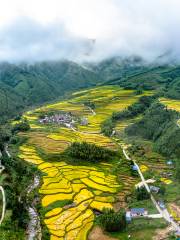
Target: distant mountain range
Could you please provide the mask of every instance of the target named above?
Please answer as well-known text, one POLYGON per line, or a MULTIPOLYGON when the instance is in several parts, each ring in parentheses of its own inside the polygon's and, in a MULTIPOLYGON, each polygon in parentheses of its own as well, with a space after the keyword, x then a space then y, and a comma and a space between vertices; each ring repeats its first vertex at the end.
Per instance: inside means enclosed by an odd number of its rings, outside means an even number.
POLYGON ((23 111, 24 107, 37 105, 45 102, 54 100, 61 97, 65 94, 78 89, 107 84, 116 84, 127 89, 155 89, 170 97, 180 99, 180 66, 176 65, 154 63, 148 64, 139 57, 134 57, 123 59, 119 57, 108 59, 98 63, 88 63, 80 64, 65 60, 61 61, 43 62, 32 64, 21 64, 17 65, 8 63, 0 63, 0 107, 1 121, 5 116, 12 117, 19 112, 23 111))

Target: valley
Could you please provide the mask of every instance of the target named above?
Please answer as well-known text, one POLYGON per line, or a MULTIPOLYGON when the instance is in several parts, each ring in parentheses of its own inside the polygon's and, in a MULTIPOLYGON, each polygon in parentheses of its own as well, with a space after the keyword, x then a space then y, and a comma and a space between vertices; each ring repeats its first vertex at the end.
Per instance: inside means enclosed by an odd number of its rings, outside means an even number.
POLYGON ((180 1, 157 1, 79 0, 14 0, 0 1, 0 150, 0 240, 180 240, 180 49, 179 45, 180 1))
POLYGON ((124 91, 115 86, 112 87, 96 88, 75 93, 70 100, 49 105, 42 107, 31 112, 27 112, 24 116, 28 119, 31 127, 31 131, 27 133, 19 133, 28 138, 26 145, 21 146, 19 157, 24 160, 36 165, 43 175, 43 183, 39 191, 42 196, 41 204, 44 209, 48 209, 45 215, 44 221, 48 228, 52 239, 60 238, 73 239, 86 239, 87 234, 91 228, 95 217, 93 211, 102 211, 103 208, 113 208, 113 203, 117 204, 116 193, 120 192, 123 187, 123 183, 124 179, 117 179, 117 177, 113 172, 113 163, 107 161, 97 164, 83 163, 74 165, 65 163, 67 162, 60 155, 58 161, 51 161, 51 155, 58 155, 66 149, 68 145, 75 141, 81 142, 85 141, 89 143, 94 143, 100 146, 117 150, 119 146, 108 137, 103 136, 100 132, 100 126, 103 120, 110 116, 117 107, 122 109, 136 101, 136 97, 134 97, 133 91, 124 91), (37 120, 40 115, 50 112, 56 112, 60 111, 65 112, 70 112, 79 117, 87 117, 89 124, 86 126, 76 124, 76 129, 67 128, 63 126, 58 126, 58 124, 42 124, 37 120), (96 107, 96 116, 83 103, 87 100, 93 101, 96 107), (117 99, 111 103, 110 100, 113 98, 117 99), (46 158, 40 157, 44 155, 46 158), (66 205, 63 206, 64 201, 66 205))
MULTIPOLYGON (((158 204, 162 201, 166 203, 169 213, 173 215, 174 221, 178 221, 173 205, 178 206, 178 184, 174 178, 174 165, 170 166, 167 163, 167 158, 154 151, 153 147, 151 142, 137 137, 127 137, 126 128, 141 120, 145 114, 141 113, 128 119, 114 121, 112 134, 108 136, 102 133, 102 125, 107 119, 111 119, 114 113, 125 111, 135 104, 143 97, 152 97, 155 91, 145 91, 138 95, 135 90, 125 90, 114 84, 113 86, 103 86, 86 89, 75 92, 68 99, 44 105, 24 113, 20 120, 10 121, 13 128, 25 121, 29 124, 30 130, 17 132, 16 136, 19 140, 20 144, 10 144, 10 151, 13 156, 17 156, 23 162, 35 173, 34 179, 40 178, 39 187, 35 182, 29 183, 28 203, 29 221, 27 232, 28 239, 41 239, 41 234, 43 240, 49 239, 53 240, 60 239, 73 240, 77 239, 82 240, 94 238, 93 232, 98 231, 99 240, 104 236, 117 239, 128 239, 128 235, 138 240, 148 240, 153 239, 145 233, 150 232, 156 238, 156 232, 166 229, 168 220, 163 215, 158 204), (123 209, 127 209, 145 208, 150 217, 141 217, 132 221, 123 232, 109 233, 99 230, 98 216, 106 209, 113 209, 117 212, 123 209), (112 158, 107 157, 100 161, 83 160, 79 158, 73 158, 67 154, 67 150, 74 143, 84 144, 84 142, 119 153, 112 158), (156 205, 149 199, 138 201, 135 196, 135 188, 144 184, 138 175, 132 171, 131 159, 123 152, 125 151, 136 161, 137 165, 147 182, 152 182, 149 186, 155 186, 166 191, 165 195, 152 193, 156 201, 156 205)), ((161 102, 169 108, 179 111, 179 102, 175 100, 160 98, 161 102)), ((171 235, 176 228, 172 228, 166 233, 171 235)))
MULTIPOLYGON (((136 207, 144 207, 148 209, 149 214, 157 214, 158 212, 151 203, 151 200, 145 200, 138 203, 136 199, 127 202, 127 198, 133 199, 131 196, 134 190, 135 186, 140 180, 136 175, 132 175, 130 164, 123 154, 122 149, 131 147, 124 136, 124 130, 126 126, 139 119, 139 116, 131 122, 131 120, 118 122, 115 127, 116 133, 114 136, 107 137, 101 133, 101 124, 107 119, 116 111, 121 111, 138 101, 142 95, 136 95, 135 90, 124 90, 117 86, 102 86, 88 89, 73 93, 69 99, 54 103, 45 105, 25 113, 20 120, 12 122, 13 126, 23 119, 27 120, 30 126, 30 130, 26 132, 19 132, 17 136, 25 140, 19 147, 12 150, 20 159, 37 168, 41 178, 41 184, 38 191, 39 212, 41 220, 43 239, 52 239, 50 240, 63 239, 71 240, 80 239, 88 239, 88 234, 96 224, 97 215, 105 208, 118 210, 136 207), (65 154, 66 149, 74 142, 94 144, 100 147, 112 150, 119 153, 118 157, 99 162, 91 162, 79 159, 75 161, 65 154), (73 126, 61 124, 57 122, 43 122, 39 120, 44 116, 50 115, 51 116, 62 116, 67 113, 72 115, 75 120, 73 126), (82 124, 82 119, 86 119, 85 124, 82 124), (93 105, 93 109, 89 106, 93 105)), ((164 168, 164 171, 169 171, 165 161, 162 156, 155 154, 149 163, 144 157, 139 156, 137 161, 143 174, 147 177, 150 172, 160 181, 162 180, 160 169, 164 168)), ((116 236, 119 240, 123 235, 125 240, 129 233, 136 239, 151 239, 149 234, 145 237, 137 228, 133 229, 130 223, 126 232, 116 236)), ((151 221, 150 228, 153 233, 156 229, 166 227, 166 223, 159 219, 159 224, 152 225, 154 220, 145 219, 143 228, 146 233, 147 223, 151 221)), ((144 91, 143 96, 151 96, 153 91, 144 91)), ((170 179, 168 184, 173 184, 170 179)), ((152 154, 150 149, 148 155, 152 154)))

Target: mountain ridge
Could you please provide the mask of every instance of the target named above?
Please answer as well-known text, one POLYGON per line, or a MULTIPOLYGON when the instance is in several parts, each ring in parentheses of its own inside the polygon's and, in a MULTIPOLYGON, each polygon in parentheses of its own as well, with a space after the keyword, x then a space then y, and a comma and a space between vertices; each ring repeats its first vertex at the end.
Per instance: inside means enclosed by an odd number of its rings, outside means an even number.
POLYGON ((12 117, 23 111, 25 107, 38 105, 47 102, 55 100, 69 93, 79 89, 86 88, 98 85, 118 85, 126 89, 151 90, 156 90, 160 95, 172 98, 180 99, 180 69, 179 65, 169 64, 161 65, 156 63, 150 64, 146 62, 138 56, 135 57, 127 58, 114 57, 98 63, 85 63, 81 64, 66 60, 56 61, 44 61, 31 64, 25 63, 18 64, 4 63, 0 63, 0 114, 6 118, 12 117))

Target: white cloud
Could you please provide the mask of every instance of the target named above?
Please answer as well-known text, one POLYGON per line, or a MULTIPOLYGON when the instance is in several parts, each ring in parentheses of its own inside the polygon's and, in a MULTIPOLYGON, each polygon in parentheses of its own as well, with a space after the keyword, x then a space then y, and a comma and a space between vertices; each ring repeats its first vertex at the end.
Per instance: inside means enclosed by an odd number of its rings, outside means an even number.
POLYGON ((83 59, 97 60, 116 55, 121 55, 125 56, 135 54, 151 59, 170 50, 176 57, 180 56, 180 48, 179 46, 180 32, 179 28, 180 24, 180 13, 179 15, 180 4, 180 0, 95 0, 0 0, 0 60, 19 61, 55 59, 64 58, 69 58, 74 60, 83 59), (96 39, 92 49, 92 41, 88 39, 96 39))

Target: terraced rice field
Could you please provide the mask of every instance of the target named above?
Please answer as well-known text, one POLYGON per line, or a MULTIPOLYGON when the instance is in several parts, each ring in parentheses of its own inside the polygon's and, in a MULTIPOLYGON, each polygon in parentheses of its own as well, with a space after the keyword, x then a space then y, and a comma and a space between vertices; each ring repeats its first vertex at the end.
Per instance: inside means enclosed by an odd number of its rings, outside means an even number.
MULTIPOLYGON (((122 200, 122 196, 119 195, 123 187, 123 198, 131 187, 131 181, 134 185, 133 179, 129 179, 127 185, 123 182, 127 180, 124 173, 119 179, 111 173, 112 164, 107 162, 91 165, 82 165, 76 166, 68 164, 61 159, 56 162, 52 162, 51 159, 45 161, 39 153, 42 152, 48 156, 48 154, 55 154, 63 152, 72 142, 76 141, 80 142, 84 141, 108 148, 118 149, 118 145, 111 139, 102 135, 100 132, 101 123, 115 111, 120 111, 138 100, 139 96, 135 95, 132 90, 123 90, 116 86, 104 86, 74 93, 70 100, 47 105, 43 107, 28 112, 24 115, 31 125, 31 131, 21 134, 28 138, 26 144, 20 147, 19 157, 28 162, 37 165, 38 169, 43 173, 42 185, 39 191, 42 196, 42 207, 47 210, 44 221, 48 228, 51 235, 51 240, 61 239, 72 240, 83 240, 87 239, 87 235, 93 224, 94 218, 94 210, 102 211, 103 208, 118 208, 116 201, 122 200), (70 112, 75 116, 88 118, 88 125, 84 126, 77 124, 76 129, 66 128, 58 125, 48 124, 40 124, 38 121, 39 115, 50 112, 51 111, 56 112, 70 112), (88 100, 94 102, 96 106, 95 110, 96 114, 93 114, 91 110, 82 103, 88 100), (71 203, 61 206, 65 200, 71 203)), ((152 94, 149 92, 146 94, 152 94)))
POLYGON ((140 120, 142 117, 141 115, 140 115, 136 117, 131 119, 126 119, 121 121, 117 121, 116 124, 115 129, 117 133, 123 133, 126 127, 140 120))
POLYGON ((167 106, 169 109, 172 109, 180 112, 180 101, 179 100, 175 100, 166 98, 160 98, 160 102, 167 106))
MULTIPOLYGON (((38 169, 44 174, 43 183, 39 191, 42 195, 42 206, 46 208, 59 201, 71 200, 72 204, 69 206, 53 208, 46 213, 44 221, 48 228, 51 235, 51 239, 65 239, 69 240, 74 239, 81 240, 86 239, 87 235, 93 224, 94 216, 93 210, 102 211, 103 208, 113 208, 113 203, 115 200, 115 195, 121 186, 117 182, 116 176, 109 174, 108 175, 104 173, 103 164, 95 167, 87 166, 78 166, 68 165, 64 162, 45 162, 37 153, 34 147, 24 145, 20 147, 20 152, 19 157, 24 160, 37 165, 38 169)), ((109 163, 108 168, 113 167, 109 163)))

